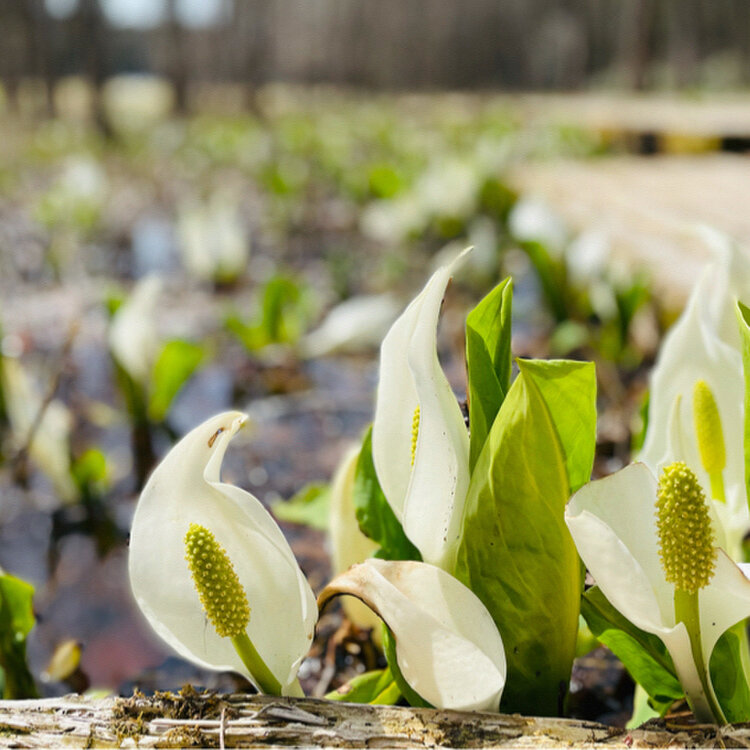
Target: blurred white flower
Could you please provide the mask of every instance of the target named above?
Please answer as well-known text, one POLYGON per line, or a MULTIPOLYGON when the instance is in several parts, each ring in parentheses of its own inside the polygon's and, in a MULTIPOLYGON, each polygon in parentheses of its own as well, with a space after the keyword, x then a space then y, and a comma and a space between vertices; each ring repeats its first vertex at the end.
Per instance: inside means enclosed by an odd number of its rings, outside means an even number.
POLYGON ((0 356, 0 377, 7 415, 11 425, 13 442, 16 450, 26 446, 33 427, 34 433, 28 449, 32 461, 51 481, 55 490, 64 502, 74 501, 78 493, 70 474, 70 434, 74 420, 67 407, 57 399, 53 399, 45 406, 40 422, 36 424, 44 402, 17 358, 0 356))
POLYGON ((560 256, 568 238, 568 232, 564 223, 560 217, 544 200, 534 197, 521 197, 514 206, 508 218, 509 227, 512 235, 519 241, 526 241, 537 242, 543 245, 548 252, 554 256, 560 256))
POLYGON ((133 289, 130 295, 114 314, 109 331, 109 344, 111 352, 117 361, 136 382, 146 385, 151 375, 154 364, 163 343, 156 330, 156 308, 162 289, 162 281, 157 275, 150 275, 140 280, 133 289))
POLYGON ((389 293, 379 295, 364 295, 350 298, 331 309, 318 327, 303 337, 300 343, 300 353, 306 357, 318 357, 341 351, 350 352, 376 347, 380 342, 399 313, 400 307, 395 297, 389 293))
POLYGON ((185 205, 179 211, 177 221, 179 245, 185 267, 196 278, 209 281, 233 281, 244 272, 247 265, 250 249, 250 241, 247 228, 240 216, 237 205, 218 193, 207 203, 199 205, 185 205))

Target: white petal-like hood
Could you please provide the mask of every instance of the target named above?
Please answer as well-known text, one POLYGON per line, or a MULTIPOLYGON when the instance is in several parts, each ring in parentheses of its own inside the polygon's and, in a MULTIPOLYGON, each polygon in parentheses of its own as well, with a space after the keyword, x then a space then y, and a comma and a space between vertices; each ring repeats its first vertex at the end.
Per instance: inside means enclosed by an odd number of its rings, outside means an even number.
POLYGON ((380 373, 373 429, 373 458, 377 474, 387 500, 402 523, 407 536, 417 547, 426 561, 439 565, 445 565, 457 543, 465 498, 469 482, 469 439, 460 408, 438 361, 436 342, 437 323, 444 292, 455 268, 465 255, 465 251, 450 264, 439 269, 390 329, 381 347, 380 373), (419 425, 412 466, 412 432, 414 413, 419 406, 419 425))
POLYGON ((162 289, 162 281, 157 275, 149 275, 138 282, 127 299, 116 312, 112 320, 109 333, 109 345, 113 356, 135 381, 145 385, 148 381, 161 344, 155 329, 156 306, 162 289))
MULTIPOLYGON (((610 476, 586 485, 573 496, 566 509, 565 519, 580 555, 602 592, 616 609, 636 626, 661 638, 671 655, 679 678, 686 690, 698 695, 701 690, 687 631, 682 623, 675 623, 674 586, 666 581, 659 556, 655 511, 657 481, 645 464, 633 464, 610 476)), ((716 567, 709 584, 699 591, 701 641, 706 665, 719 637, 730 627, 750 615, 750 583, 741 570, 721 549, 717 549, 716 567)))
POLYGON ((138 501, 131 532, 129 562, 131 584, 137 602, 156 632, 182 656, 205 667, 238 672, 252 679, 229 639, 220 637, 206 619, 185 558, 184 539, 191 522, 205 526, 225 549, 246 592, 251 611, 247 634, 286 693, 294 688, 297 670, 311 643, 317 615, 314 596, 279 527, 258 500, 248 492, 220 481, 221 462, 229 442, 246 418, 239 412, 228 412, 209 419, 176 444, 152 474, 138 501))
POLYGON ((506 679, 506 661, 502 640, 489 612, 473 592, 445 571, 425 563, 371 559, 336 577, 320 595, 320 606, 337 594, 351 594, 366 602, 386 623, 394 635, 399 669, 407 682, 420 696, 436 707, 448 709, 497 711, 506 679))

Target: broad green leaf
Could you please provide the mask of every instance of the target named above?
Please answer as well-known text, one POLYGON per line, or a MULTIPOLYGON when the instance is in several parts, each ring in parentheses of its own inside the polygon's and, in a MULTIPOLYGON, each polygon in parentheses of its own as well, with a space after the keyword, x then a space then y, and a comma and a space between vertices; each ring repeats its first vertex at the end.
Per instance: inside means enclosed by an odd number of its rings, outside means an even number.
POLYGON ((560 713, 575 653, 581 590, 581 571, 577 552, 564 520, 564 508, 569 496, 566 457, 537 379, 538 371, 523 367, 507 394, 473 472, 464 513, 463 534, 459 544, 454 575, 475 592, 489 610, 502 635, 508 661, 508 677, 501 704, 501 711, 552 716, 560 713))
POLYGON ((509 277, 496 286, 469 314, 466 321, 466 349, 470 434, 470 468, 474 467, 492 425, 510 385, 511 365, 511 331, 512 279, 509 277))
POLYGON ((385 559, 398 560, 422 560, 419 552, 407 538, 400 523, 388 503, 378 481, 372 457, 372 428, 370 427, 364 439, 356 469, 353 494, 356 516, 361 530, 365 535, 379 544, 381 548, 375 556, 385 559))
POLYGON ((750 690, 742 667, 741 644, 743 640, 747 650, 747 639, 746 624, 744 620, 725 632, 718 641, 711 655, 709 666, 711 678, 716 695, 727 719, 730 723, 750 721, 750 690))
POLYGON ((272 508, 274 515, 280 520, 305 525, 316 529, 327 530, 330 511, 330 490, 329 485, 322 483, 309 483, 287 501, 281 500, 273 503, 272 508))
POLYGON ((411 687, 406 681, 398 665, 396 651, 396 640, 391 630, 384 624, 382 630, 383 634, 382 638, 384 651, 390 672, 400 692, 407 701, 411 707, 423 707, 432 708, 431 704, 425 700, 415 691, 411 687))
POLYGON ((595 364, 588 362, 579 362, 568 360, 519 360, 518 367, 539 390, 549 412, 564 454, 570 494, 574 493, 590 480, 596 444, 596 383, 595 364))
POLYGON ((330 700, 373 705, 395 705, 402 696, 389 667, 384 669, 371 671, 357 676, 336 690, 329 693, 324 697, 330 700))
POLYGON ((745 386, 744 407, 744 450, 745 480, 748 503, 750 503, 750 308, 738 301, 737 308, 742 345, 742 356, 745 386))
POLYGON ((643 687, 651 698, 651 703, 654 709, 664 713, 673 702, 683 697, 684 692, 676 676, 672 660, 665 646, 659 638, 636 627, 611 605, 599 588, 595 586, 584 593, 581 604, 581 610, 592 633, 621 660, 635 681, 643 687))
POLYGON ((26 638, 35 624, 32 603, 34 590, 33 586, 18 578, 0 572, 0 665, 3 671, 3 698, 10 699, 35 698, 38 694, 33 678, 29 670, 26 658, 26 638))
POLYGON ((199 346, 186 341, 178 340, 172 340, 165 345, 155 363, 152 375, 148 413, 149 418, 156 423, 164 419, 174 398, 199 365, 204 355, 203 349, 199 346))

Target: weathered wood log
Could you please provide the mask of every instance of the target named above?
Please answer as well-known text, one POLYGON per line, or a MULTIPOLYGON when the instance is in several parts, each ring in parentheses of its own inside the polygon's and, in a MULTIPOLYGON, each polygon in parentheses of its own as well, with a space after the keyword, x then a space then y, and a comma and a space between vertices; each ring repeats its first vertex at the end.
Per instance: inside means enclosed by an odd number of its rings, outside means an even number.
POLYGON ((750 725, 738 725, 721 729, 711 726, 659 721, 631 731, 578 720, 349 704, 311 699, 283 699, 265 696, 200 694, 188 686, 178 694, 160 693, 150 697, 137 693, 129 698, 90 699, 74 695, 52 699, 15 701, 0 701, 0 748, 72 747, 298 747, 381 747, 398 748, 471 747, 548 747, 559 746, 624 748, 645 747, 750 747, 750 725))

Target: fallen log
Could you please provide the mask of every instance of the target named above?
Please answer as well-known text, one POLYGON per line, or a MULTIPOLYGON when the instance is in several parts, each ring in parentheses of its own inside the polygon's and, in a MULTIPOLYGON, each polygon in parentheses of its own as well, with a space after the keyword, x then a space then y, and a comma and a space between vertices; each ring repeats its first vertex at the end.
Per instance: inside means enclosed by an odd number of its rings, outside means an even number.
POLYGON ((573 746, 580 748, 689 747, 750 747, 750 725, 737 725, 722 729, 710 726, 658 721, 630 731, 593 722, 564 719, 350 704, 312 699, 295 699, 239 694, 221 695, 197 692, 188 686, 179 693, 158 693, 150 697, 137 692, 130 698, 92 699, 77 695, 41 700, 0 701, 0 748, 73 747, 157 747, 333 747, 348 748, 523 747, 527 748, 573 746))

